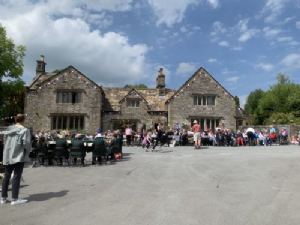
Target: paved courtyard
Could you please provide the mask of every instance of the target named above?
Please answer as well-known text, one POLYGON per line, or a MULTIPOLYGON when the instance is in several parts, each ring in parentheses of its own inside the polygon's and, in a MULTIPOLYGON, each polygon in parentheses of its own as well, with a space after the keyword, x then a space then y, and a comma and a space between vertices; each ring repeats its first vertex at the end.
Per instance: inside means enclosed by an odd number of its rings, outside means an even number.
POLYGON ((232 148, 222 147, 218 148, 214 147, 196 151, 189 147, 162 148, 160 152, 145 152, 141 148, 131 147, 124 150, 126 156, 123 161, 103 166, 71 167, 48 167, 26 168, 24 172, 24 181, 21 190, 21 197, 28 198, 30 203, 24 205, 12 206, 8 204, 0 206, 0 224, 27 225, 82 225, 91 224, 114 225, 248 225, 300 225, 300 146, 274 146, 272 147, 246 147, 232 148))

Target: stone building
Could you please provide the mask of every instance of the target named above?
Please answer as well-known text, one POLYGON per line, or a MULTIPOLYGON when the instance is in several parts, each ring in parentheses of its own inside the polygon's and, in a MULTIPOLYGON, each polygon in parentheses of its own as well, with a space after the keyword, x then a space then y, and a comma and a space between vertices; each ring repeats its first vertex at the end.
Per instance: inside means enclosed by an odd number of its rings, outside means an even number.
POLYGON ((235 106, 234 97, 203 68, 201 68, 192 75, 178 90, 166 89, 165 76, 161 68, 156 79, 156 88, 134 89, 136 88, 117 88, 101 87, 71 65, 63 70, 47 73, 45 69, 46 64, 43 57, 37 61, 36 75, 29 87, 28 86, 25 102, 25 111, 28 115, 27 126, 32 127, 34 131, 43 129, 48 130, 58 130, 62 129, 77 130, 88 133, 94 133, 99 126, 102 130, 115 129, 122 129, 129 125, 136 129, 153 127, 154 123, 159 123, 167 125, 171 127, 176 123, 190 125, 194 119, 198 120, 203 128, 207 128, 214 129, 219 126, 223 126, 233 129, 242 124, 245 119, 243 111, 235 106))

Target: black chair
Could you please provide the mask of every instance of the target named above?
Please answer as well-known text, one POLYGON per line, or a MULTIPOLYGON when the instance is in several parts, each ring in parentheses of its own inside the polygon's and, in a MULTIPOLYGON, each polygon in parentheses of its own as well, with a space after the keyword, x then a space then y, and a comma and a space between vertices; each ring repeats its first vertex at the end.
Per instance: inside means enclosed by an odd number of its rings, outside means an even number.
POLYGON ((81 160, 81 165, 84 165, 84 161, 86 153, 85 150, 83 141, 82 141, 79 139, 75 139, 71 141, 70 155, 70 160, 73 165, 76 165, 77 163, 77 158, 80 158, 81 160))
POLYGON ((96 159, 99 164, 101 164, 103 160, 104 160, 106 164, 107 158, 107 150, 104 139, 105 138, 99 137, 95 139, 94 143, 94 147, 92 153, 92 164, 96 164, 96 159))
POLYGON ((63 165, 63 162, 66 162, 69 166, 68 158, 69 158, 67 150, 63 147, 55 147, 54 154, 53 153, 53 158, 56 162, 57 165, 63 165))
POLYGON ((69 153, 67 149, 67 142, 65 138, 60 138, 56 140, 56 144, 54 152, 54 160, 56 161, 57 165, 63 165, 63 162, 66 162, 69 166, 69 160, 68 162, 69 157, 69 153))

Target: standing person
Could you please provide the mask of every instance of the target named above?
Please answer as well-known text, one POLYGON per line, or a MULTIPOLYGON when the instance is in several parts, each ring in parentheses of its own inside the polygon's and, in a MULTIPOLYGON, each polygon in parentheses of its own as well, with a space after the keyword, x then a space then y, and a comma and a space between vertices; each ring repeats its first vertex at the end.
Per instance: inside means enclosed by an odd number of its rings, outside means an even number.
POLYGON ((201 128, 200 125, 199 125, 197 120, 194 120, 193 123, 194 125, 192 127, 192 132, 194 133, 194 137, 195 149, 199 149, 201 145, 201 139, 200 132, 201 128))
POLYGON ((160 147, 164 146, 162 145, 164 144, 162 138, 163 140, 164 131, 161 127, 160 124, 155 124, 154 128, 155 127, 156 134, 156 138, 152 149, 153 152, 158 144, 159 143, 160 143, 160 147))
POLYGON ((126 129, 125 130, 126 140, 127 146, 130 146, 131 144, 132 134, 132 130, 130 126, 128 125, 126 129))
POLYGON ((11 205, 14 205, 26 203, 28 200, 19 198, 20 183, 23 171, 25 161, 27 161, 31 150, 31 135, 30 130, 23 126, 25 119, 25 114, 18 114, 15 117, 15 125, 10 126, 7 131, 2 132, 4 135, 4 145, 3 160, 3 164, 5 168, 5 173, 2 185, 1 204, 7 203, 9 181, 13 172, 14 174, 12 180, 12 198, 11 205))

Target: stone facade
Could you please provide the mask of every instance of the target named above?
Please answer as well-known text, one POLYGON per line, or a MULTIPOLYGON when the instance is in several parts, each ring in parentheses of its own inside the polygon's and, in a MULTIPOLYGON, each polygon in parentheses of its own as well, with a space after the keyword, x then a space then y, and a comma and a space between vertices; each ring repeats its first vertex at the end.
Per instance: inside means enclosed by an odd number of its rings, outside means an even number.
POLYGON ((47 73, 44 71, 46 63, 43 58, 37 61, 37 74, 31 85, 29 86, 25 101, 25 113, 29 114, 26 126, 32 127, 34 131, 45 129, 45 130, 74 128, 86 133, 94 133, 98 127, 104 130, 123 128, 130 124, 135 129, 153 127, 154 123, 161 123, 172 127, 176 122, 190 126, 195 119, 199 121, 203 128, 214 128, 218 126, 222 126, 233 129, 237 128, 237 122, 244 122, 243 111, 240 109, 238 110, 235 105, 234 97, 203 68, 201 68, 177 90, 167 89, 165 83, 165 76, 162 69, 160 70, 156 80, 156 88, 141 89, 127 88, 108 88, 99 86, 71 65, 63 70, 52 73, 47 73), (206 98, 204 104, 195 104, 194 96, 213 96, 213 104, 206 104, 206 98), (63 95, 67 93, 71 96, 67 101, 61 102, 59 93, 63 95), (80 121, 75 120, 78 117, 80 121), (82 127, 78 125, 82 123, 82 127))
POLYGON ((34 131, 43 130, 50 130, 53 128, 51 119, 55 116, 84 116, 84 127, 79 129, 86 133, 94 133, 97 128, 101 127, 102 94, 102 89, 100 87, 77 70, 71 66, 55 74, 41 74, 37 78, 28 89, 25 101, 25 113, 29 115, 26 120, 26 125, 33 128, 34 131), (81 101, 77 103, 57 103, 57 90, 69 91, 67 90, 75 90, 81 92, 81 101))
POLYGON ((233 129, 236 129, 236 109, 234 97, 213 78, 204 68, 200 68, 167 102, 168 108, 168 123, 171 125, 177 122, 184 123, 190 126, 194 120, 196 120, 201 123, 203 128, 214 128, 218 126, 222 126, 233 129), (211 105, 194 105, 194 96, 215 96, 215 104, 211 105))

